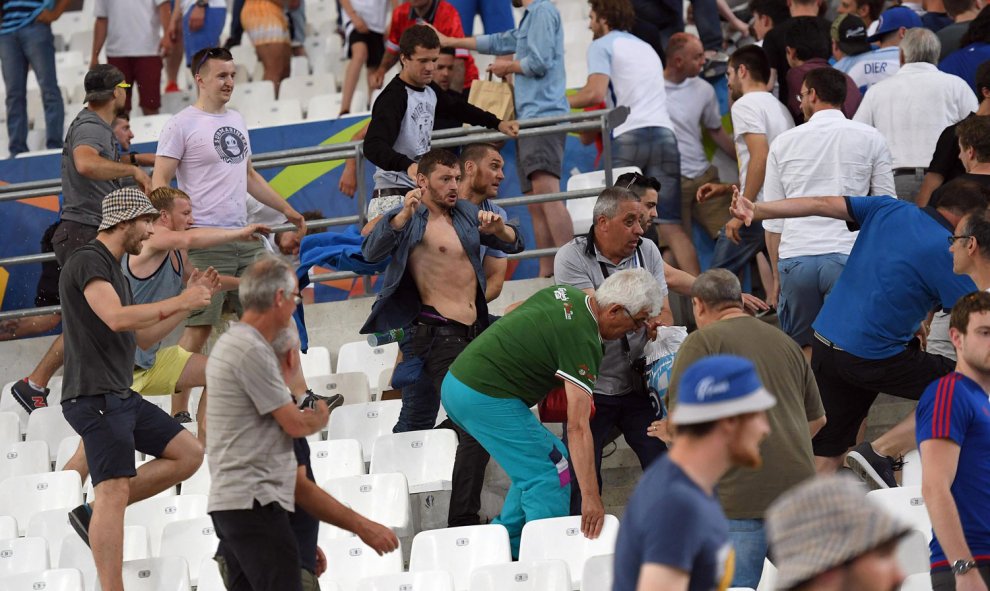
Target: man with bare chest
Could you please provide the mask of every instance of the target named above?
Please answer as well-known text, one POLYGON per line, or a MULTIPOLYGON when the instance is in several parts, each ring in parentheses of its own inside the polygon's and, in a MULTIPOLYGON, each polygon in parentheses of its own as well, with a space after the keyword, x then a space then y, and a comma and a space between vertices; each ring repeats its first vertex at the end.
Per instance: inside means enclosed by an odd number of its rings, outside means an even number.
MULTIPOLYGON (((431 398, 414 402, 418 407, 429 410, 434 418, 439 408, 440 386, 449 366, 457 356, 489 323, 485 297, 485 276, 480 253, 482 244, 511 254, 524 250, 520 231, 493 212, 480 210, 468 201, 458 199, 457 189, 462 169, 456 156, 446 150, 434 149, 421 158, 416 176, 417 188, 408 192, 402 205, 386 213, 363 242, 362 253, 370 263, 391 256, 391 261, 381 280, 383 287, 362 330, 364 334, 414 326, 416 331, 409 349, 422 363, 422 370, 434 383, 433 390, 411 389, 410 393, 431 398)), ((487 462, 487 453, 471 440, 482 456, 469 462, 459 457, 454 472, 450 516, 476 515, 484 471, 478 477, 477 470, 459 468, 461 464, 476 466, 487 462)), ((468 436, 458 429, 462 447, 468 436)))

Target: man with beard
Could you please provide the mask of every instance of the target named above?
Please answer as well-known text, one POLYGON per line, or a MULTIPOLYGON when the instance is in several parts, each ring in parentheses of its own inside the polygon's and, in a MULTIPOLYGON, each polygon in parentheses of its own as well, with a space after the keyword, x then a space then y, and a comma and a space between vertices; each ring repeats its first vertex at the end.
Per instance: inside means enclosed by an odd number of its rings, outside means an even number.
POLYGON ((77 249, 65 264, 60 281, 65 347, 65 378, 61 407, 66 420, 82 438, 97 499, 71 510, 68 521, 84 541, 91 546, 100 584, 107 591, 123 591, 122 558, 124 513, 128 504, 153 496, 191 476, 202 463, 203 449, 193 434, 131 388, 136 346, 148 347, 167 336, 191 310, 208 305, 212 290, 195 276, 180 295, 153 303, 135 305, 120 260, 126 254, 139 255, 144 241, 153 233, 153 221, 160 215, 143 193, 128 187, 108 194, 102 203, 102 219, 96 240, 77 249), (156 458, 136 471, 134 461, 135 449, 156 458))
MULTIPOLYGON (((468 200, 481 210, 495 213, 504 220, 508 219, 507 211, 490 201, 498 196, 500 184, 504 178, 503 168, 504 162, 496 146, 486 143, 477 143, 466 146, 462 152, 460 160, 463 173, 458 188, 459 198, 468 200)), ((481 245, 481 257, 486 280, 485 287, 485 298, 489 303, 500 295, 504 283, 507 266, 506 255, 502 250, 481 245)))
MULTIPOLYGON (((119 162, 119 153, 111 125, 115 117, 123 108, 128 86, 122 72, 112 65, 96 65, 87 75, 84 82, 87 106, 75 117, 66 134, 62 162, 62 184, 64 199, 60 222, 52 237, 52 244, 58 266, 63 266, 73 251, 95 239, 101 222, 101 204, 105 196, 122 187, 121 178, 132 177, 145 192, 150 190, 151 180, 141 168, 133 164, 119 162)), ((29 376, 15 383, 11 389, 11 394, 27 413, 47 405, 48 383, 56 371, 62 366, 64 350, 63 337, 59 335, 29 376)))
POLYGON ((776 589, 803 591, 897 591, 905 578, 898 557, 899 540, 911 531, 910 526, 894 517, 884 508, 865 500, 862 485, 847 477, 831 475, 811 479, 782 495, 767 511, 767 531, 777 571, 776 589))
MULTIPOLYGON (((986 212, 977 212, 966 216, 960 221, 958 239, 955 239, 949 249, 953 257, 953 272, 970 276, 978 290, 986 291, 990 290, 990 215, 986 212)), ((945 185, 948 190, 964 190, 985 194, 990 201, 990 189, 970 181, 957 179, 945 185)))
POLYGON ((749 315, 744 311, 740 284, 736 276, 724 269, 713 269, 699 276, 692 287, 692 303, 698 329, 685 340, 677 354, 670 379, 669 403, 676 407, 681 388, 681 379, 687 369, 699 359, 711 355, 737 355, 753 362, 762 384, 777 395, 777 404, 766 412, 771 434, 761 447, 764 465, 757 469, 734 468, 727 472, 718 484, 718 499, 729 521, 729 536, 736 553, 733 587, 757 588, 768 549, 763 525, 766 508, 783 492, 815 474, 811 438, 827 421, 814 377, 798 345, 785 333, 771 325, 749 315))
MULTIPOLYGON (((386 212, 363 242, 362 252, 367 261, 375 262, 392 257, 382 279, 382 289, 362 330, 363 334, 413 326, 416 330, 408 348, 412 355, 422 360, 422 370, 433 382, 433 389, 415 388, 416 399, 402 402, 404 407, 415 408, 416 420, 432 426, 439 408, 441 383, 451 362, 489 323, 480 246, 484 245, 509 253, 520 252, 524 246, 518 229, 493 212, 481 210, 457 194, 461 172, 458 158, 446 150, 433 149, 420 159, 416 177, 418 188, 408 192, 402 205, 386 212)), ((472 519, 477 522, 487 454, 469 435, 457 428, 460 442, 453 478, 449 520, 461 525, 472 519)))
POLYGON ((680 381, 680 397, 670 416, 676 431, 671 451, 651 465, 644 474, 630 499, 620 527, 616 548, 614 591, 631 591, 639 589, 704 591, 728 588, 732 576, 734 557, 726 520, 714 492, 722 476, 734 466, 760 467, 760 442, 771 432, 766 411, 776 404, 775 398, 762 386, 756 367, 749 360, 730 355, 716 355, 699 360, 684 372, 680 381))
POLYGON ((990 505, 990 425, 990 402, 987 395, 990 384, 990 293, 979 291, 965 296, 953 305, 950 322, 950 337, 957 353, 956 370, 931 384, 920 399, 916 411, 916 436, 922 460, 922 492, 931 521, 934 535, 931 545, 931 575, 933 588, 937 591, 960 589, 985 591, 990 580, 990 526, 987 519, 987 509, 990 505))

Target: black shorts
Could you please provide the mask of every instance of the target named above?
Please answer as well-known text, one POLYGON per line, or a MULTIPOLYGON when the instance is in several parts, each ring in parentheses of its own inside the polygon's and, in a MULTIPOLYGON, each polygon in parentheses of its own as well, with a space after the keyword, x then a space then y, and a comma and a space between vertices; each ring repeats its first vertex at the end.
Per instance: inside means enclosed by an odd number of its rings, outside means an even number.
POLYGON ((134 450, 160 458, 167 446, 184 428, 163 410, 147 401, 138 393, 131 391, 129 397, 124 398, 111 394, 76 397, 62 402, 62 409, 65 419, 81 437, 85 448, 86 457, 94 486, 105 480, 136 476, 134 450))
POLYGON ((923 352, 915 340, 903 351, 889 358, 877 360, 865 359, 826 344, 816 337, 812 339, 812 358, 811 363, 828 421, 813 439, 814 455, 822 457, 838 457, 854 445, 861 424, 879 393, 883 393, 917 401, 929 384, 954 370, 955 360, 923 352))
POLYGON ((298 542, 290 524, 288 513, 276 502, 262 506, 255 500, 252 509, 216 511, 210 513, 219 541, 217 556, 222 558, 226 569, 225 582, 229 591, 302 591, 301 572, 298 542))
POLYGON ((52 239, 52 244, 59 267, 63 266, 70 255, 83 245, 87 244, 96 238, 98 229, 96 226, 92 226, 68 220, 62 220, 55 230, 52 239))
POLYGON ((356 43, 363 43, 367 46, 368 55, 366 67, 371 68, 377 68, 381 63, 384 56, 385 47, 383 34, 374 32, 362 33, 356 30, 352 30, 348 37, 348 58, 352 58, 352 46, 356 43))
MULTIPOLYGON (((60 304, 58 289, 60 267, 56 261, 48 261, 43 263, 40 277, 37 286, 35 302, 36 307, 54 306, 60 304)), ((40 249, 41 253, 50 253, 54 252, 52 241, 55 231, 59 225, 58 221, 46 229, 41 240, 40 249)))
POLYGON ((560 179, 566 140, 566 133, 517 138, 517 171, 521 188, 524 193, 532 192, 532 185, 530 177, 537 172, 546 172, 560 179))

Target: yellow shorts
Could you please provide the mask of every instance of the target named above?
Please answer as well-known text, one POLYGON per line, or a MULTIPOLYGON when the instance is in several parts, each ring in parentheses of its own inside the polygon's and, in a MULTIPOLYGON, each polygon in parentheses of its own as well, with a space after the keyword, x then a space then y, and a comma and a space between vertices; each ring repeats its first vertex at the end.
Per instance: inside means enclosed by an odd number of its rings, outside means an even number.
POLYGON ((270 0, 246 0, 240 15, 243 29, 248 35, 254 46, 269 44, 283 43, 289 45, 291 41, 288 20, 281 5, 270 0))
POLYGON ((136 370, 133 375, 132 389, 144 396, 153 395, 170 395, 176 391, 176 384, 192 354, 177 345, 160 349, 157 353, 154 365, 150 368, 136 370))

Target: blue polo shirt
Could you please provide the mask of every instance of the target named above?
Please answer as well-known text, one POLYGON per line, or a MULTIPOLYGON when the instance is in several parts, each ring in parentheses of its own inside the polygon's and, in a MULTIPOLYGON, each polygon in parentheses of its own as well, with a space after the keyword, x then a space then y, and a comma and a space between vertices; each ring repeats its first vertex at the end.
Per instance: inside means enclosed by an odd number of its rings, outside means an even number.
MULTIPOLYGON (((958 511, 965 539, 974 558, 982 562, 990 562, 990 452, 990 403, 987 392, 976 382, 960 373, 953 372, 932 383, 920 398, 916 411, 916 439, 919 446, 925 441, 932 439, 947 439, 957 444, 960 448, 955 478, 951 484, 950 490, 958 511)), ((930 544, 932 570, 947 569, 950 565, 938 539, 935 535, 930 544)))
POLYGON ((949 309, 962 296, 977 289, 968 275, 955 275, 947 241, 954 228, 932 208, 919 208, 910 202, 884 197, 845 197, 849 215, 855 221, 847 223, 850 230, 860 232, 841 275, 824 304, 813 326, 815 331, 845 351, 864 359, 885 359, 902 352, 929 311, 939 308, 949 309))

